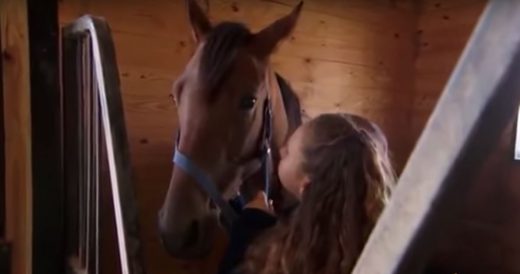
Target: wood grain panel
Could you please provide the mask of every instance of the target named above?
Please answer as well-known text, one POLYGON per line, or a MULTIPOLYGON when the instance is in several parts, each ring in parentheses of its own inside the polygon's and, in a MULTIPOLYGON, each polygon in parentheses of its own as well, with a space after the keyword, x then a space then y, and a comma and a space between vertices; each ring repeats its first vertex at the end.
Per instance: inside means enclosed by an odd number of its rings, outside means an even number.
POLYGON ((420 134, 443 89, 445 84, 449 77, 486 3, 484 0, 466 0, 446 1, 422 0, 420 6, 420 14, 417 26, 417 40, 418 54, 415 64, 415 87, 412 111, 412 123, 414 139, 420 134))
POLYGON ((29 69, 29 58, 27 9, 26 0, 5 0, 0 2, 0 24, 2 57, 4 104, 5 147, 6 209, 6 240, 12 243, 12 274, 27 274, 32 273, 31 262, 32 244, 31 240, 32 215, 31 210, 32 206, 31 145, 30 94, 29 69))
POLYGON ((482 0, 421 0, 420 3, 423 15, 424 14, 432 12, 445 11, 450 12, 457 9, 464 9, 473 5, 482 5, 482 0))
POLYGON ((445 235, 445 239, 439 243, 439 248, 435 260, 441 265, 453 272, 482 274, 489 273, 498 273, 511 274, 520 273, 520 263, 517 259, 520 255, 520 239, 517 234, 520 229, 520 219, 517 214, 520 207, 520 165, 513 160, 513 139, 515 125, 513 116, 508 127, 502 134, 501 140, 494 146, 492 154, 487 161, 484 169, 475 171, 480 179, 474 183, 466 201, 462 201, 464 209, 457 220, 449 226, 445 235))

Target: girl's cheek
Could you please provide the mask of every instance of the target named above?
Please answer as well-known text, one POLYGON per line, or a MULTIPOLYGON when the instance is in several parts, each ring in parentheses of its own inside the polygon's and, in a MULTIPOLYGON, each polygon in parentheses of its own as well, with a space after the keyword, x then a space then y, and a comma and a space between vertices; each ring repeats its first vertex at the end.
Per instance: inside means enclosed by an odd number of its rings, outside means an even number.
POLYGON ((281 148, 280 151, 280 155, 281 159, 285 158, 287 154, 287 150, 285 146, 281 148))

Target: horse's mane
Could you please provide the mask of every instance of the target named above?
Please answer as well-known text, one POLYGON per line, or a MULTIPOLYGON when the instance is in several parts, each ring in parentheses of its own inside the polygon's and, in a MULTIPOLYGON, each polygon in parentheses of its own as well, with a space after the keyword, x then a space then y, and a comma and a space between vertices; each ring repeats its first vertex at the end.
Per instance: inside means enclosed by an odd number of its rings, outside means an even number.
POLYGON ((223 22, 214 27, 207 36, 203 47, 200 66, 201 74, 201 82, 205 84, 205 90, 211 91, 210 98, 213 99, 217 97, 218 88, 231 68, 235 60, 238 50, 248 42, 251 36, 250 32, 246 26, 242 24, 234 22, 223 22))
MULTIPOLYGON (((302 115, 301 110, 300 103, 299 99, 294 91, 287 81, 281 76, 279 74, 275 73, 278 84, 280 89, 281 95, 285 110, 288 121, 288 138, 302 123, 302 115)), ((278 213, 280 217, 285 218, 291 215, 291 214, 296 207, 297 201, 292 198, 283 194, 282 187, 278 178, 273 187, 273 198, 282 200, 281 208, 280 206, 278 213)), ((279 155, 280 154, 276 153, 272 156, 279 161, 279 155)))

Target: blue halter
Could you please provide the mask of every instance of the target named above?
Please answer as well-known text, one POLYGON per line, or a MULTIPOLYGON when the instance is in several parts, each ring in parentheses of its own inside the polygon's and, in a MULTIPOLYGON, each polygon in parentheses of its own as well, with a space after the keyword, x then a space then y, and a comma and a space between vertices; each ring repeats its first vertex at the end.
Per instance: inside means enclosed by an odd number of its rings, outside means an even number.
MULTIPOLYGON (((237 218, 237 214, 230 204, 223 198, 215 183, 205 171, 200 168, 178 149, 177 144, 176 146, 173 161, 174 164, 179 167, 192 177, 207 194, 213 202, 220 210, 224 221, 223 225, 227 228, 230 229, 232 223, 237 218)), ((261 144, 262 162, 262 167, 264 179, 264 190, 268 198, 270 195, 270 184, 272 180, 273 167, 271 150, 272 132, 272 113, 270 100, 266 98, 266 102, 264 106, 264 112, 261 144)))
POLYGON ((223 216, 226 221, 225 226, 230 226, 237 216, 233 208, 224 200, 212 179, 202 170, 186 156, 181 152, 180 152, 176 146, 173 162, 196 180, 198 183, 209 196, 212 200, 220 209, 223 216))

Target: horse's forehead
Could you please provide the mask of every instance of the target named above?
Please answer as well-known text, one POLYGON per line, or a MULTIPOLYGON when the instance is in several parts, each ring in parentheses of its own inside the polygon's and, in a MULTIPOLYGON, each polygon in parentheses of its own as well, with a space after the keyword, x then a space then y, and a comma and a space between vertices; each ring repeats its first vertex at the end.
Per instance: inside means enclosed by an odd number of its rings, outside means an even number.
POLYGON ((246 77, 244 78, 243 76, 250 76, 255 78, 255 79, 264 74, 263 68, 257 60, 244 49, 240 49, 237 53, 234 66, 234 72, 243 77, 240 79, 249 79, 246 77))
MULTIPOLYGON (((231 75, 227 76, 235 76, 232 74, 236 74, 238 80, 251 80, 246 76, 254 76, 254 77, 264 74, 263 66, 245 47, 237 49, 236 53, 234 57, 232 69, 227 72, 231 75)), ((202 59, 204 48, 204 43, 199 44, 195 51, 185 67, 184 75, 190 75, 194 76, 193 79, 197 79, 198 75, 201 71, 202 59)))
POLYGON ((258 88, 264 80, 264 76, 262 68, 257 66, 252 57, 245 52, 241 51, 243 52, 238 53, 231 68, 224 77, 224 80, 219 88, 226 90, 225 93, 229 95, 234 94, 237 96, 239 96, 244 93, 249 93, 258 88))

